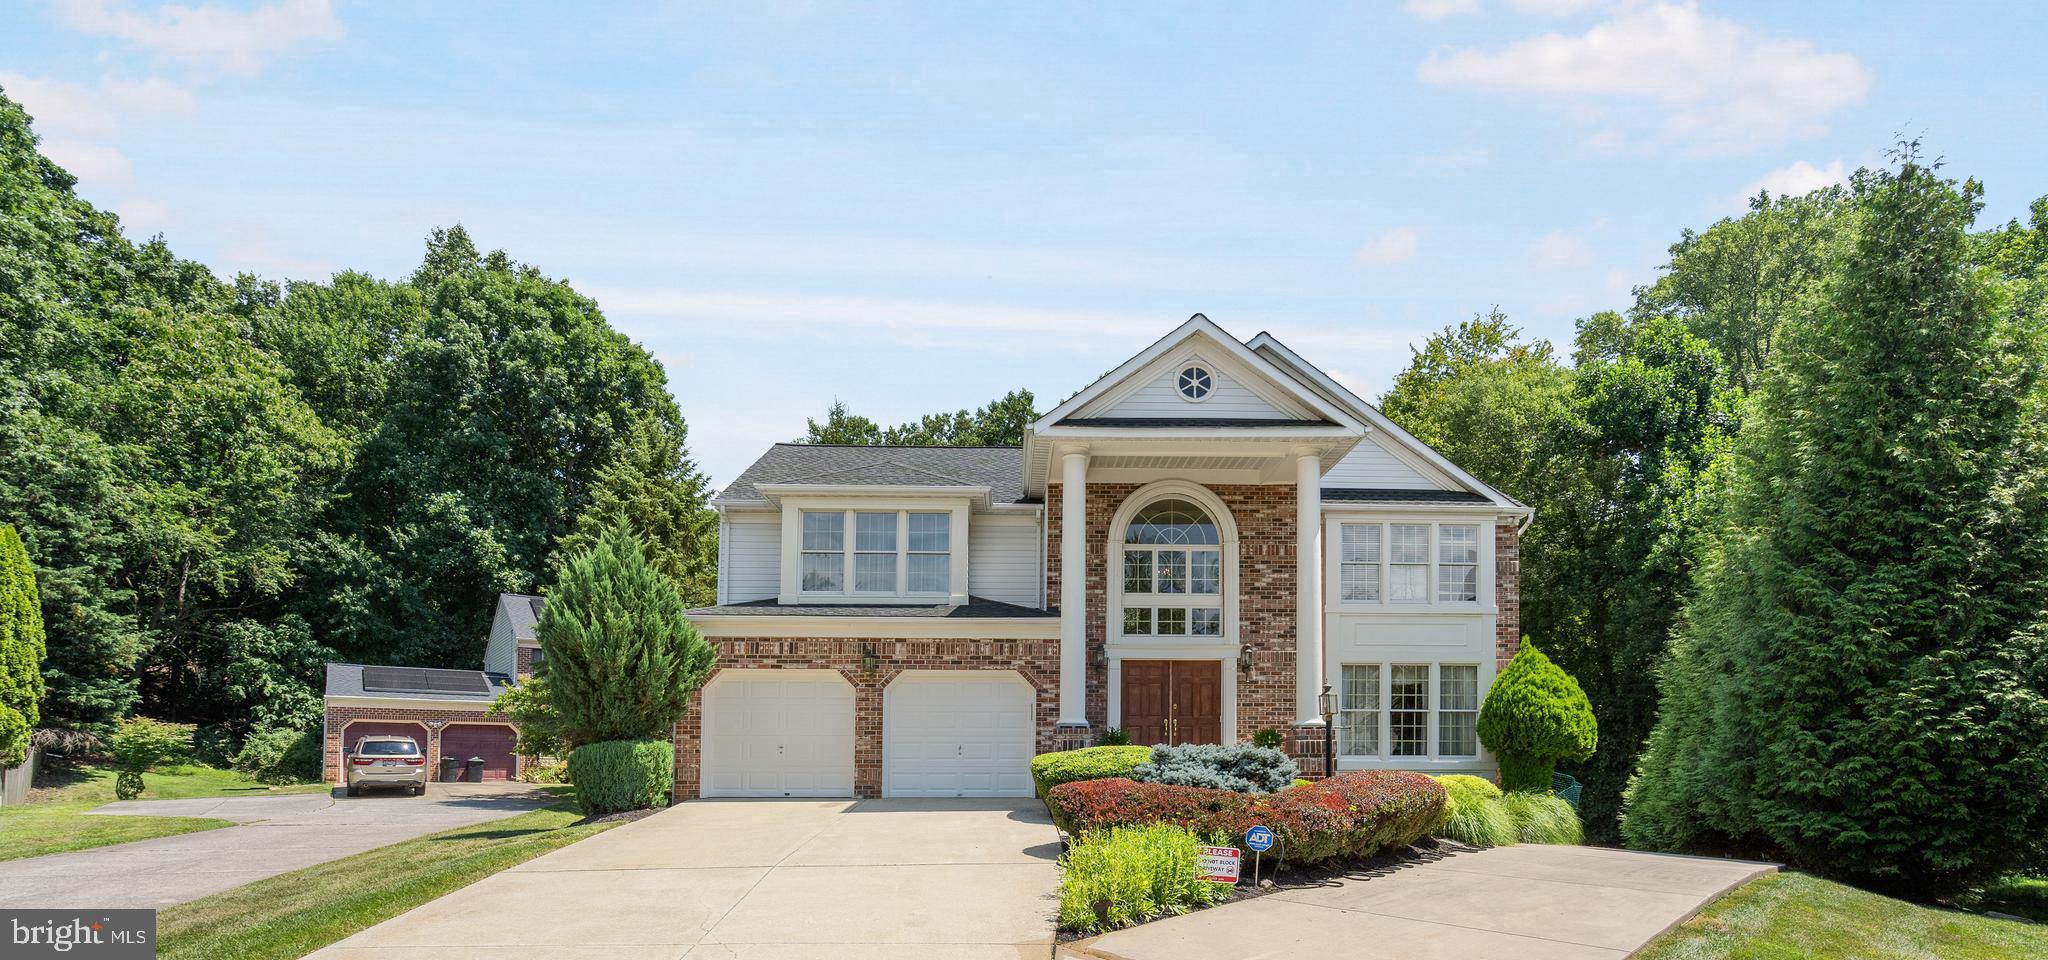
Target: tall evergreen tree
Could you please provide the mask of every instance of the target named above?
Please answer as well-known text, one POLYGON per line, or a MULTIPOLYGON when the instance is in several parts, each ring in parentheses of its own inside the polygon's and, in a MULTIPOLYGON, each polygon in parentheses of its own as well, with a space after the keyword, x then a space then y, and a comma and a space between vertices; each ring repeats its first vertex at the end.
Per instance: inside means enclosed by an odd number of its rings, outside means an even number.
POLYGON ((0 522, 0 766, 12 766, 23 762, 31 732, 40 722, 40 703, 45 689, 41 670, 46 652, 39 591, 25 546, 14 527, 0 522))
POLYGON ((1979 187, 1944 180, 1907 151, 1897 172, 1859 172, 1852 189, 1859 209, 1853 244, 1831 252, 1824 283, 1779 332, 1778 359, 1742 432, 1706 555, 1661 683, 1661 714, 1627 798, 1622 832, 1632 845, 1667 849, 1706 843, 1762 844, 1804 867, 1926 896, 1941 894, 2003 872, 2039 852, 2048 830, 2048 442, 2041 403, 2042 317, 2017 311, 2007 282, 1972 267, 1967 229, 1978 208, 1979 187))
POLYGON ((563 557, 589 549, 606 530, 624 523, 644 535, 649 556, 656 567, 675 581, 688 607, 707 606, 715 602, 718 515, 708 507, 707 481, 686 450, 686 434, 680 425, 672 429, 654 417, 639 418, 617 458, 600 471, 575 530, 562 540, 559 550, 563 557))

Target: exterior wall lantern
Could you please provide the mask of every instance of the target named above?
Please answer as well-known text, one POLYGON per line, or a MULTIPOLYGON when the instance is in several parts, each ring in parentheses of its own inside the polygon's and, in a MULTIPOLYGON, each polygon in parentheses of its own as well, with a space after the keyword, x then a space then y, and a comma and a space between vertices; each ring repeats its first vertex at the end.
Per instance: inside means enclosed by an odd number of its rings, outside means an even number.
POLYGON ((869 675, 873 674, 878 670, 879 660, 877 652, 871 644, 863 643, 861 649, 862 656, 861 660, 863 672, 869 675))
POLYGON ((1335 776, 1336 771, 1336 756, 1334 750, 1334 719, 1337 712, 1337 698, 1328 682, 1325 682, 1317 699, 1318 708, 1324 721, 1325 729, 1325 751, 1324 755, 1325 777, 1335 776))

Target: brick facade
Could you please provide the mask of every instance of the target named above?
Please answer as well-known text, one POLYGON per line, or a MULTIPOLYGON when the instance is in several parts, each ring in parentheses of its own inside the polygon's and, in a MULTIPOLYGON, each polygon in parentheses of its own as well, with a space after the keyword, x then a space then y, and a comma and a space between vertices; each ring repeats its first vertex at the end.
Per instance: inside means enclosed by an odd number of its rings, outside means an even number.
POLYGON ((515 676, 522 681, 532 676, 534 659, 540 652, 538 648, 519 645, 516 650, 515 676))
MULTIPOLYGON (((440 780, 441 724, 429 724, 428 720, 446 723, 496 723, 516 729, 514 725, 487 716, 483 709, 437 708, 433 709, 353 706, 328 703, 324 728, 324 775, 327 782, 338 785, 344 784, 343 765, 344 730, 353 721, 414 722, 422 724, 422 746, 426 753, 429 775, 433 780, 440 780)), ((513 774, 515 779, 524 760, 515 753, 513 774)))
POLYGON ((1519 558, 1519 529, 1515 523, 1497 523, 1495 530, 1496 601, 1497 615, 1495 631, 1497 666, 1503 669, 1519 650, 1521 641, 1519 606, 1520 563, 1519 558))
MULTIPOLYGON (((1237 730, 1225 732, 1234 740, 1247 740, 1261 728, 1287 729, 1294 722, 1296 592, 1296 509, 1294 485, 1218 485, 1206 487, 1226 504, 1237 529, 1238 547, 1237 595, 1240 645, 1249 652, 1249 669, 1227 663, 1224 668, 1237 670, 1237 730)), ((1108 670, 1098 659, 1105 656, 1107 604, 1107 550, 1110 527, 1119 508, 1142 484, 1090 483, 1086 495, 1087 713, 1091 726, 1098 731, 1107 724, 1108 670)), ((1048 603, 1058 606, 1062 592, 1060 509, 1062 484, 1052 483, 1045 497, 1051 519, 1046 549, 1048 603)))
MULTIPOLYGON (((1015 670, 1033 688, 1036 706, 1036 751, 1055 750, 1053 739, 1058 710, 1058 640, 965 639, 740 638, 710 638, 718 657, 711 680, 726 670, 820 668, 837 670, 855 690, 855 795, 862 798, 880 797, 882 783, 883 691, 898 674, 908 670, 1015 670), (867 670, 863 661, 871 653, 877 662, 874 671, 867 670)), ((692 695, 687 714, 675 731, 675 801, 698 798, 701 788, 702 687, 692 695)))

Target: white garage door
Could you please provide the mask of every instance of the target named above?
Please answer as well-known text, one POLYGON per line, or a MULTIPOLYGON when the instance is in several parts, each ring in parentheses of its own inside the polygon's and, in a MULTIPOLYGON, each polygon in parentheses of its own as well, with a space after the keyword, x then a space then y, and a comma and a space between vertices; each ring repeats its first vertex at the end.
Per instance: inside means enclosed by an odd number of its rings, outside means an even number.
POLYGON ((854 790, 854 694, 852 686, 834 670, 725 670, 706 686, 703 698, 703 797, 852 797, 854 790))
POLYGON ((884 695, 884 795, 894 797, 1032 797, 1029 764, 1034 752, 1034 698, 1032 688, 1014 671, 933 671, 905 673, 890 683, 884 695))

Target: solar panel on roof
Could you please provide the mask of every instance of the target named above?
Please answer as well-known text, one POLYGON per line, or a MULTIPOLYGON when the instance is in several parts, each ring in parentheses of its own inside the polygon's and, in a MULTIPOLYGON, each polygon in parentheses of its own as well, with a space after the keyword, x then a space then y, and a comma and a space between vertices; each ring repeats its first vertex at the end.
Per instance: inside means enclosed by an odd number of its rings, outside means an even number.
POLYGON ((363 669, 363 687, 366 691, 426 693, 486 694, 490 689, 488 679, 479 671, 455 670, 407 667, 370 666, 363 669))

